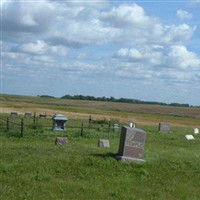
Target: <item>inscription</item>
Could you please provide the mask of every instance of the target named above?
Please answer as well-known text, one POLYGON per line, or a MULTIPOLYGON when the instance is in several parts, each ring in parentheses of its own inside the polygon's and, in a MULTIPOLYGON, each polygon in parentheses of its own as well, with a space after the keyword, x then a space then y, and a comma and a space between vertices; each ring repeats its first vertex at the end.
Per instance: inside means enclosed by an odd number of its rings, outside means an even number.
POLYGON ((141 149, 143 149, 144 148, 144 144, 140 142, 134 141, 126 141, 125 144, 125 146, 138 148, 141 149))

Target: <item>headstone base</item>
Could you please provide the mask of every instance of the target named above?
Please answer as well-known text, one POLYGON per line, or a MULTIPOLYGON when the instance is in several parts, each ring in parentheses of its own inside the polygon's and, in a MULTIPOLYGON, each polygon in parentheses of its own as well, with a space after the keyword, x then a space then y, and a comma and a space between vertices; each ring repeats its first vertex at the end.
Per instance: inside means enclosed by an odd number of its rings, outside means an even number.
POLYGON ((147 162, 145 160, 141 159, 134 158, 122 156, 116 156, 114 157, 118 160, 120 160, 124 162, 128 161, 129 162, 147 162))

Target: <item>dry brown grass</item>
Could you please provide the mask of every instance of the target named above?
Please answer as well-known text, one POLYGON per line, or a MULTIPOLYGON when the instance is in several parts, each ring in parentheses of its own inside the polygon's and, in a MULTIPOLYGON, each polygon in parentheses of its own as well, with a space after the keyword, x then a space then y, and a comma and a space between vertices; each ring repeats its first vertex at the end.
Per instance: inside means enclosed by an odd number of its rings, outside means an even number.
POLYGON ((176 107, 156 105, 142 104, 135 104, 125 103, 109 102, 87 101, 75 100, 71 100, 52 98, 27 97, 17 96, 3 95, 1 98, 1 106, 0 113, 9 113, 15 111, 23 115, 26 111, 39 113, 45 112, 49 115, 52 115, 56 113, 60 113, 65 114, 70 118, 88 118, 90 114, 94 119, 118 119, 119 121, 130 122, 135 122, 141 124, 156 124, 161 121, 165 121, 169 122, 174 125, 183 126, 187 126, 196 127, 200 126, 200 108, 196 107, 176 107))

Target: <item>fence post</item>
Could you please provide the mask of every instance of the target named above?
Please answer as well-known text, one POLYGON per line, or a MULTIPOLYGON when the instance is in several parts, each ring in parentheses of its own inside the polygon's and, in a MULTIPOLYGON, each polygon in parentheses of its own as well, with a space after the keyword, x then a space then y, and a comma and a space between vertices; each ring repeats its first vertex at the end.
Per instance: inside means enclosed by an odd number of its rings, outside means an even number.
POLYGON ((92 119, 90 114, 89 121, 89 129, 91 127, 91 123, 92 119))
POLYGON ((109 132, 110 132, 110 128, 111 124, 109 120, 108 131, 109 132))
POLYGON ((23 137, 24 128, 24 124, 23 119, 22 117, 21 124, 21 129, 20 136, 23 137))
POLYGON ((35 127, 36 121, 36 112, 34 112, 33 123, 34 123, 34 127, 35 127))
POLYGON ((83 124, 82 122, 81 129, 81 138, 83 135, 83 124))
POLYGON ((7 118, 7 124, 6 122, 7 126, 6 128, 8 132, 9 128, 9 118, 7 118))

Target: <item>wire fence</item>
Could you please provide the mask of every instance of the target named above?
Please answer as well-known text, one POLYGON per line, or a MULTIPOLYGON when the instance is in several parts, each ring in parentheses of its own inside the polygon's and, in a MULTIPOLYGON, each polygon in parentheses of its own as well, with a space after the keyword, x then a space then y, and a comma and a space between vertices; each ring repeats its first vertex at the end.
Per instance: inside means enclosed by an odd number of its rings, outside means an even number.
MULTIPOLYGON (((54 127, 53 123, 52 116, 49 116, 45 115, 41 117, 41 115, 36 115, 36 113, 35 112, 33 116, 31 115, 24 115, 24 116, 11 113, 10 115, 1 113, 0 116, 0 123, 1 129, 7 131, 8 133, 12 133, 17 136, 22 137, 26 134, 27 134, 31 131, 32 134, 40 132, 41 133, 45 132, 46 131, 53 131, 54 127)), ((107 137, 114 136, 118 136, 118 132, 120 132, 121 126, 117 120, 111 120, 109 121, 104 119, 100 120, 93 119, 91 115, 86 119, 70 119, 66 122, 65 127, 66 125, 66 130, 63 130, 63 132, 74 132, 76 136, 77 135, 84 137, 85 136, 90 136, 90 137, 95 134, 97 134, 95 132, 107 134, 107 137)))

